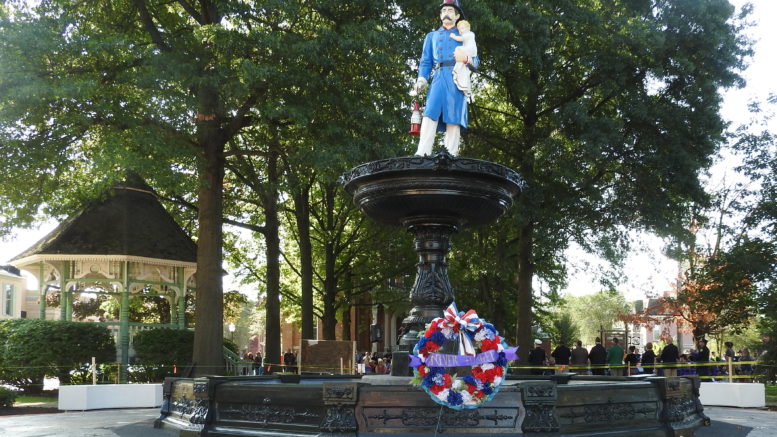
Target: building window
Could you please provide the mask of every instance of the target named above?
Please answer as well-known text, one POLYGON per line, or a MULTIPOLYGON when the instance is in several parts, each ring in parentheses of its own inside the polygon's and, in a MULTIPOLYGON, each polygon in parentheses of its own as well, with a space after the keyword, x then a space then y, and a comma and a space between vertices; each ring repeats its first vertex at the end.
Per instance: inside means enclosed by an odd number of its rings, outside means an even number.
POLYGON ((4 314, 8 316, 13 316, 13 304, 14 286, 11 284, 6 284, 4 288, 4 314))

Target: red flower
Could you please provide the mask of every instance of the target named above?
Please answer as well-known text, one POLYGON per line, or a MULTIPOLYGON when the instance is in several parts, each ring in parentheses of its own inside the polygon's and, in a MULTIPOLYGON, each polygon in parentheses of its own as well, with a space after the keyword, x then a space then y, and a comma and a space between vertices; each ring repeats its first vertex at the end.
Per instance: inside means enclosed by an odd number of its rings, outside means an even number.
POLYGON ((424 348, 425 349, 429 351, 427 352, 434 352, 440 349, 440 345, 432 341, 428 341, 430 342, 427 342, 424 348))
POLYGON ((466 390, 470 393, 475 393, 477 390, 477 386, 475 386, 471 384, 467 384, 467 388, 466 390))
POLYGON ((447 374, 444 374, 443 377, 444 381, 444 385, 447 387, 450 387, 452 383, 451 375, 447 374))
POLYGON ((483 352, 497 349, 497 348, 500 343, 497 336, 497 338, 495 339, 483 339, 481 342, 481 352, 483 352))
POLYGON ((493 382, 495 377, 496 377, 496 373, 494 369, 490 369, 483 372, 483 375, 485 379, 479 378, 480 379, 485 382, 493 382))
POLYGON ((428 338, 435 332, 439 330, 438 325, 439 321, 433 321, 428 328, 425 333, 424 336, 428 338))
POLYGON ((501 366, 496 366, 494 367, 495 375, 499 377, 503 377, 504 371, 503 367, 501 366))
POLYGON ((422 364, 417 369, 419 373, 422 377, 424 377, 428 375, 429 371, 427 366, 422 364))
POLYGON ((436 385, 432 385, 429 389, 429 391, 436 395, 446 389, 446 387, 444 386, 436 385))

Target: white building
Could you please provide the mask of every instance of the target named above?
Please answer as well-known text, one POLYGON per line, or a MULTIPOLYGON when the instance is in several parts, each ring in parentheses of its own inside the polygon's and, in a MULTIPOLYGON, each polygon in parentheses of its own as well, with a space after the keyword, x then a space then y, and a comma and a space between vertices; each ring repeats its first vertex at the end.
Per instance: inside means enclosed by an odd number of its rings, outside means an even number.
POLYGON ((654 321, 650 323, 631 324, 630 329, 631 335, 640 341, 631 344, 641 344, 643 349, 646 343, 651 342, 654 344, 664 342, 667 337, 671 337, 681 353, 685 350, 694 347, 692 328, 690 325, 684 325, 681 320, 672 315, 666 314, 662 314, 661 308, 662 306, 659 299, 646 299, 634 301, 634 312, 637 314, 643 313, 654 321))
POLYGON ((25 306, 27 280, 21 275, 19 270, 10 266, 0 266, 0 319, 10 319, 26 317, 25 306))

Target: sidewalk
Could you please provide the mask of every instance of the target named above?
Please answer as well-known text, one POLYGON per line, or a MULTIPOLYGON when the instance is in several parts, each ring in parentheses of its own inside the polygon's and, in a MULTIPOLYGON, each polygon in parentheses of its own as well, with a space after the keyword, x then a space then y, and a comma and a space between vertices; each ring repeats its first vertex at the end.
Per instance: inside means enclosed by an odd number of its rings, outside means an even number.
POLYGON ((29 437, 116 437, 170 437, 177 436, 177 431, 166 429, 153 429, 153 421, 161 415, 159 408, 97 410, 78 412, 67 412, 52 414, 40 414, 13 416, 0 416, 0 436, 29 437))
MULTIPOLYGON (((172 429, 153 429, 153 422, 159 415, 159 408, 147 409, 98 410, 82 412, 70 412, 54 414, 44 414, 0 417, 0 436, 30 437, 172 437, 178 434, 172 429)), ((696 436, 715 437, 769 437, 777 435, 777 412, 770 411, 714 407, 707 407, 704 412, 712 419, 712 426, 697 431, 696 436)))

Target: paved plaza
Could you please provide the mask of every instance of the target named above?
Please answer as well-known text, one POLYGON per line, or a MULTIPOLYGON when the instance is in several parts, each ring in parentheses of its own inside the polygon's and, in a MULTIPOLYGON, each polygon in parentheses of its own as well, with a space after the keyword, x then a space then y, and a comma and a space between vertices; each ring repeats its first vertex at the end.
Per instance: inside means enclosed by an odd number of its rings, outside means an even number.
MULTIPOLYGON (((153 422, 159 415, 159 408, 145 409, 97 410, 93 411, 11 416, 0 416, 0 436, 29 437, 47 437, 51 436, 74 437, 171 437, 177 435, 173 430, 153 429, 153 422)), ((713 437, 772 437, 777 435, 777 412, 761 410, 709 407, 705 411, 712 420, 712 426, 697 431, 696 436, 713 437)))

